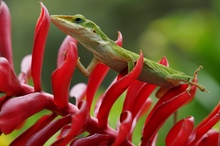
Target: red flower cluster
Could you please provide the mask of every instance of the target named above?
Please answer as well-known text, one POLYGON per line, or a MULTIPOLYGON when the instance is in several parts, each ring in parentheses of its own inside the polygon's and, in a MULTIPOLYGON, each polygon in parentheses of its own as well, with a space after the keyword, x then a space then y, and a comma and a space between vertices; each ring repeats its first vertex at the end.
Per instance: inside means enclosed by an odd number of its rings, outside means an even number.
MULTIPOLYGON (((71 144, 71 146, 94 145, 111 145, 116 146, 120 145, 127 146, 133 145, 132 140, 133 131, 139 118, 149 111, 153 101, 149 97, 157 86, 135 80, 139 76, 143 63, 143 56, 140 52, 140 57, 134 69, 129 73, 120 73, 109 87, 98 100, 95 104, 94 116, 90 115, 91 106, 94 101, 94 96, 104 78, 108 72, 109 68, 103 64, 98 64, 95 69, 89 77, 87 85, 81 83, 76 85, 69 91, 69 85, 75 69, 77 60, 78 59, 76 41, 72 38, 67 36, 60 48, 58 53, 57 68, 52 75, 52 79, 53 95, 43 91, 41 85, 41 74, 45 44, 49 28, 50 21, 49 14, 45 6, 41 3, 42 10, 35 29, 34 42, 32 55, 28 55, 23 59, 21 67, 21 72, 17 78, 13 68, 13 63, 10 30, 10 16, 8 8, 4 2, 0 0, 0 93, 0 133, 9 134, 15 130, 18 126, 28 118, 44 109, 51 111, 51 114, 43 116, 34 124, 25 131, 10 144, 11 146, 22 145, 42 145, 57 132, 61 131, 56 141, 52 145, 54 146, 71 144), (127 91, 117 128, 117 129, 112 128, 108 123, 110 111, 115 102, 124 91, 127 91), (69 103, 68 100, 69 96, 76 98, 76 105, 69 103), (34 83, 34 87, 27 84, 31 77, 34 83), (87 136, 79 137, 84 132, 88 132, 87 136)), ((193 85, 189 95, 186 91, 187 85, 182 85, 170 90, 160 98, 147 117, 143 128, 142 139, 140 142, 140 146, 155 145, 158 131, 169 116, 176 112, 179 108, 193 99, 196 89, 193 85)), ((218 104, 208 117, 201 122, 198 126, 194 128, 194 121, 192 116, 181 120, 173 126, 166 138, 166 145, 190 145, 215 145, 220 144, 218 131, 210 130, 219 120, 220 108, 220 104, 218 104)), ((116 44, 122 45, 122 37, 120 33, 116 44)), ((159 63, 169 65, 165 57, 159 63)))

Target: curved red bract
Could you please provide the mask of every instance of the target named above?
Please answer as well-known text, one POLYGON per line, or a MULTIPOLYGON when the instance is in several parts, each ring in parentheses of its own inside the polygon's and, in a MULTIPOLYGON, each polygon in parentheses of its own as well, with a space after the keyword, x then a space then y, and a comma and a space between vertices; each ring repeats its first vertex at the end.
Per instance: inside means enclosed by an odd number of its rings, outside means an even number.
POLYGON ((70 82, 73 75, 76 64, 78 58, 76 46, 74 43, 70 43, 69 45, 69 49, 65 52, 64 51, 65 59, 62 65, 53 72, 52 77, 52 85, 54 97, 54 101, 58 108, 64 108, 68 105, 69 89, 70 82))
POLYGON ((48 98, 42 94, 38 93, 34 93, 10 99, 2 106, 0 114, 0 130, 6 134, 10 133, 24 120, 28 118, 34 114, 46 108, 52 101, 48 100, 48 98), (35 107, 33 108, 30 107, 35 107))
POLYGON ((1 69, 0 74, 0 92, 4 92, 7 96, 11 96, 18 95, 21 91, 22 90, 21 85, 13 69, 12 68, 12 67, 6 58, 2 57, 0 57, 0 71, 1 69))
POLYGON ((32 59, 31 72, 34 84, 34 87, 35 91, 40 91, 42 90, 41 83, 41 75, 43 59, 45 46, 50 24, 50 19, 49 14, 45 6, 41 2, 41 13, 36 26, 34 36, 34 41, 32 53, 32 59))
POLYGON ((12 68, 13 70, 13 59, 12 50, 11 33, 11 19, 9 10, 7 6, 4 1, 0 1, 0 20, 1 24, 0 31, 0 53, 0 57, 5 57, 8 61, 12 68))
POLYGON ((187 142, 193 131, 194 125, 194 119, 193 117, 190 117, 183 119, 174 125, 167 135, 166 140, 166 145, 170 145, 169 146, 173 145, 173 146, 177 145, 182 146, 186 145, 187 142))

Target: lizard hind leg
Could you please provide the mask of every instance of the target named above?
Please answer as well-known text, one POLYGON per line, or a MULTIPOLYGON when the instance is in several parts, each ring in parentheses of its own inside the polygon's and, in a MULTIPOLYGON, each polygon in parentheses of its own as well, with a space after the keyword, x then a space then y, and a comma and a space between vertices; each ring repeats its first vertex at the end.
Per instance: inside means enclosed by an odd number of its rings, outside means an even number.
POLYGON ((209 94, 209 91, 202 85, 198 83, 195 83, 193 80, 197 78, 198 74, 198 73, 203 67, 204 66, 199 66, 195 72, 194 73, 194 77, 189 81, 189 85, 187 89, 188 93, 190 91, 191 87, 191 85, 194 85, 198 88, 203 92, 208 92, 209 94))

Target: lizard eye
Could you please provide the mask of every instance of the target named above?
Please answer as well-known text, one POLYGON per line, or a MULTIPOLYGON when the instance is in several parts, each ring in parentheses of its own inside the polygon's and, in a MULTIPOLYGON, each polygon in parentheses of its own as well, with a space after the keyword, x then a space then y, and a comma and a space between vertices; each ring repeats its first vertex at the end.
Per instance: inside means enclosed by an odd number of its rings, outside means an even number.
POLYGON ((82 19, 78 17, 74 19, 74 22, 79 23, 83 22, 83 19, 82 19))

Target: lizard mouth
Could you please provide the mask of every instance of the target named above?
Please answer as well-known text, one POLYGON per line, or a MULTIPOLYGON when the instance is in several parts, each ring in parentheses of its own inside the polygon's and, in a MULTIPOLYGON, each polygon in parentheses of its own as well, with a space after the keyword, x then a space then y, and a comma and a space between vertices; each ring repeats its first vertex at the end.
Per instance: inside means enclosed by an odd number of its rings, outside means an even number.
POLYGON ((52 23, 58 27, 59 29, 68 34, 69 34, 69 29, 75 30, 73 29, 74 25, 72 23, 72 18, 73 20, 72 16, 66 15, 51 15, 50 18, 52 23))

